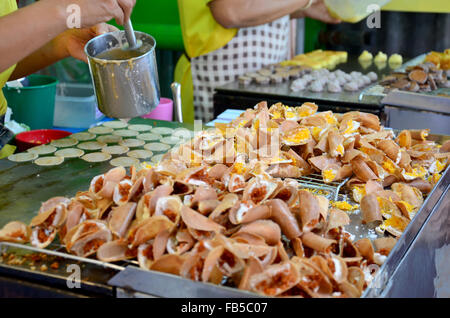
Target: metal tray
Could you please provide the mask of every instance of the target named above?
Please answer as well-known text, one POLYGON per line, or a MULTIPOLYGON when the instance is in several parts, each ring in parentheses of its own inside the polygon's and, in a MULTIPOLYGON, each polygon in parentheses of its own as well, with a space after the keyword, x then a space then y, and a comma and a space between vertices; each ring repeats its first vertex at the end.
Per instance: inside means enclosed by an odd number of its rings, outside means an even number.
MULTIPOLYGON (((105 294, 111 296, 118 296, 117 289, 124 291, 119 295, 130 296, 143 295, 161 297, 255 297, 255 294, 224 286, 196 282, 173 275, 139 269, 136 261, 111 264, 88 258, 81 258, 65 253, 63 247, 55 243, 48 249, 39 249, 25 245, 9 243, 0 243, 0 258, 3 253, 13 253, 20 256, 33 253, 41 253, 58 258, 60 266, 53 271, 49 262, 45 263, 48 270, 32 269, 29 263, 11 264, 3 259, 0 263, 0 274, 14 276, 34 280, 46 285, 66 285, 70 274, 66 268, 71 264, 78 264, 81 269, 81 290, 105 294)), ((61 166, 49 168, 39 167, 29 164, 18 164, 0 160, 0 226, 12 220, 20 220, 27 223, 37 211, 42 201, 57 194, 71 196, 81 189, 87 189, 91 178, 109 168, 108 163, 90 164, 81 160, 68 161, 61 166)), ((429 217, 435 206, 444 194, 450 183, 450 166, 426 199, 422 207, 408 226, 384 264, 379 271, 377 277, 365 292, 364 297, 378 297, 386 287, 390 278, 429 217)), ((299 180, 303 187, 328 191, 331 199, 350 200, 343 192, 342 183, 324 185, 316 175, 299 180)), ((378 235, 362 225, 360 213, 356 212, 350 215, 351 224, 345 229, 355 236, 355 240, 364 237, 375 239, 378 235)), ((450 137, 441 135, 432 135, 430 138, 441 143, 450 137)), ((175 128, 183 125, 172 123, 163 125, 175 128)), ((143 122, 138 119, 136 123, 143 122)))
MULTIPOLYGON (((362 100, 376 98, 383 98, 389 95, 385 92, 383 86, 378 84, 381 80, 381 77, 377 84, 372 85, 363 89, 361 93, 360 98, 362 100)), ((393 70, 393 72, 402 72, 402 73, 406 72, 406 68, 408 67, 417 65, 423 62, 427 54, 425 53, 414 58, 405 63, 397 69, 393 70)), ((415 93, 418 97, 419 95, 426 96, 446 96, 446 97, 450 96, 450 89, 441 87, 434 90, 430 92, 423 92, 415 93)), ((393 91, 399 91, 397 90, 390 90, 393 91)))
MULTIPOLYGON (((273 98, 280 97, 286 97, 298 99, 303 99, 313 101, 320 105, 326 103, 356 104, 360 107, 372 107, 376 105, 381 106, 380 102, 381 98, 377 95, 363 94, 366 89, 359 90, 355 92, 350 92, 344 91, 340 93, 333 93, 325 92, 315 93, 308 90, 293 92, 290 88, 293 81, 291 80, 278 84, 271 84, 265 85, 251 84, 247 86, 242 86, 236 81, 216 88, 216 91, 227 92, 234 92, 238 97, 240 93, 250 94, 267 95, 273 98)), ((349 56, 347 63, 338 64, 334 70, 339 69, 346 72, 358 71, 365 74, 374 71, 380 78, 384 75, 390 74, 393 71, 387 63, 384 68, 379 69, 373 62, 369 67, 365 68, 358 62, 358 56, 349 56)), ((371 88, 373 85, 369 85, 371 88)))

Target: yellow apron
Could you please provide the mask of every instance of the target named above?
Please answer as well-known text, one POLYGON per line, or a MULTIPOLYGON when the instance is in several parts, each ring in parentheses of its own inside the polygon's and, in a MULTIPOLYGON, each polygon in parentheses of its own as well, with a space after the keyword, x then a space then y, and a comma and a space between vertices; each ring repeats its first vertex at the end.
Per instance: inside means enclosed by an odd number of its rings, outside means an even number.
POLYGON ((187 56, 183 55, 177 63, 174 76, 175 80, 181 84, 181 93, 183 109, 183 117, 185 122, 189 123, 193 123, 194 119, 193 91, 191 67, 189 59, 209 53, 226 45, 237 33, 237 29, 226 29, 216 22, 212 14, 208 5, 211 0, 178 0, 178 5, 180 17, 180 21, 184 45, 187 56))
MULTIPOLYGON (((0 116, 4 115, 6 112, 7 106, 7 102, 3 94, 2 89, 3 87, 14 70, 16 65, 13 65, 5 71, 1 73, 0 74, 0 116)), ((17 10, 17 5, 16 0, 0 0, 0 17, 8 14, 16 10, 17 10)))

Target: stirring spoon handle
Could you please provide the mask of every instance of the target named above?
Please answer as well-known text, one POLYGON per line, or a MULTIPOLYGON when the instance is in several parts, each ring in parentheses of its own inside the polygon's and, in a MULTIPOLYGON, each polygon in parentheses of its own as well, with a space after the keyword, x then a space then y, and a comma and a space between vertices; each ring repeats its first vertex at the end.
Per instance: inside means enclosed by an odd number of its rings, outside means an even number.
POLYGON ((128 19, 124 25, 125 33, 127 40, 129 44, 129 48, 132 49, 136 47, 137 46, 136 39, 133 27, 130 19, 128 19))

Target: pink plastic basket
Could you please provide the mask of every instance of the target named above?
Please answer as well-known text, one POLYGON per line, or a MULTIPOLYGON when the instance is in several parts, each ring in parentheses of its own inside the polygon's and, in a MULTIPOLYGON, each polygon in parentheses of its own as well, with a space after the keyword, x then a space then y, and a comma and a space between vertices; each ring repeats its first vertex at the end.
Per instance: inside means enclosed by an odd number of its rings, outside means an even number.
POLYGON ((160 102, 158 106, 152 111, 149 113, 140 117, 144 118, 155 119, 159 120, 172 121, 173 111, 173 102, 171 99, 167 98, 160 98, 160 102))

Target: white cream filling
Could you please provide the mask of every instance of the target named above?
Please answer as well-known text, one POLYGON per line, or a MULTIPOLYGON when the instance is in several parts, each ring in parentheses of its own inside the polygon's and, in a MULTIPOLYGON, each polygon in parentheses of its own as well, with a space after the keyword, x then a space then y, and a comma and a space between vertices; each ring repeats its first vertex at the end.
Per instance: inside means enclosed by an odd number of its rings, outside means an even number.
POLYGON ((338 259, 333 257, 332 260, 334 264, 335 269, 334 273, 334 277, 339 278, 342 276, 342 267, 341 263, 338 259))
POLYGON ((382 265, 385 261, 387 258, 388 257, 379 253, 375 252, 374 255, 374 262, 379 265, 382 265))
POLYGON ((244 203, 241 203, 238 210, 237 209, 236 215, 236 219, 239 223, 243 221, 242 220, 245 214, 252 206, 248 204, 244 203))
POLYGON ((395 163, 396 164, 398 165, 400 162, 402 157, 402 153, 400 150, 397 155, 397 157, 395 163))

